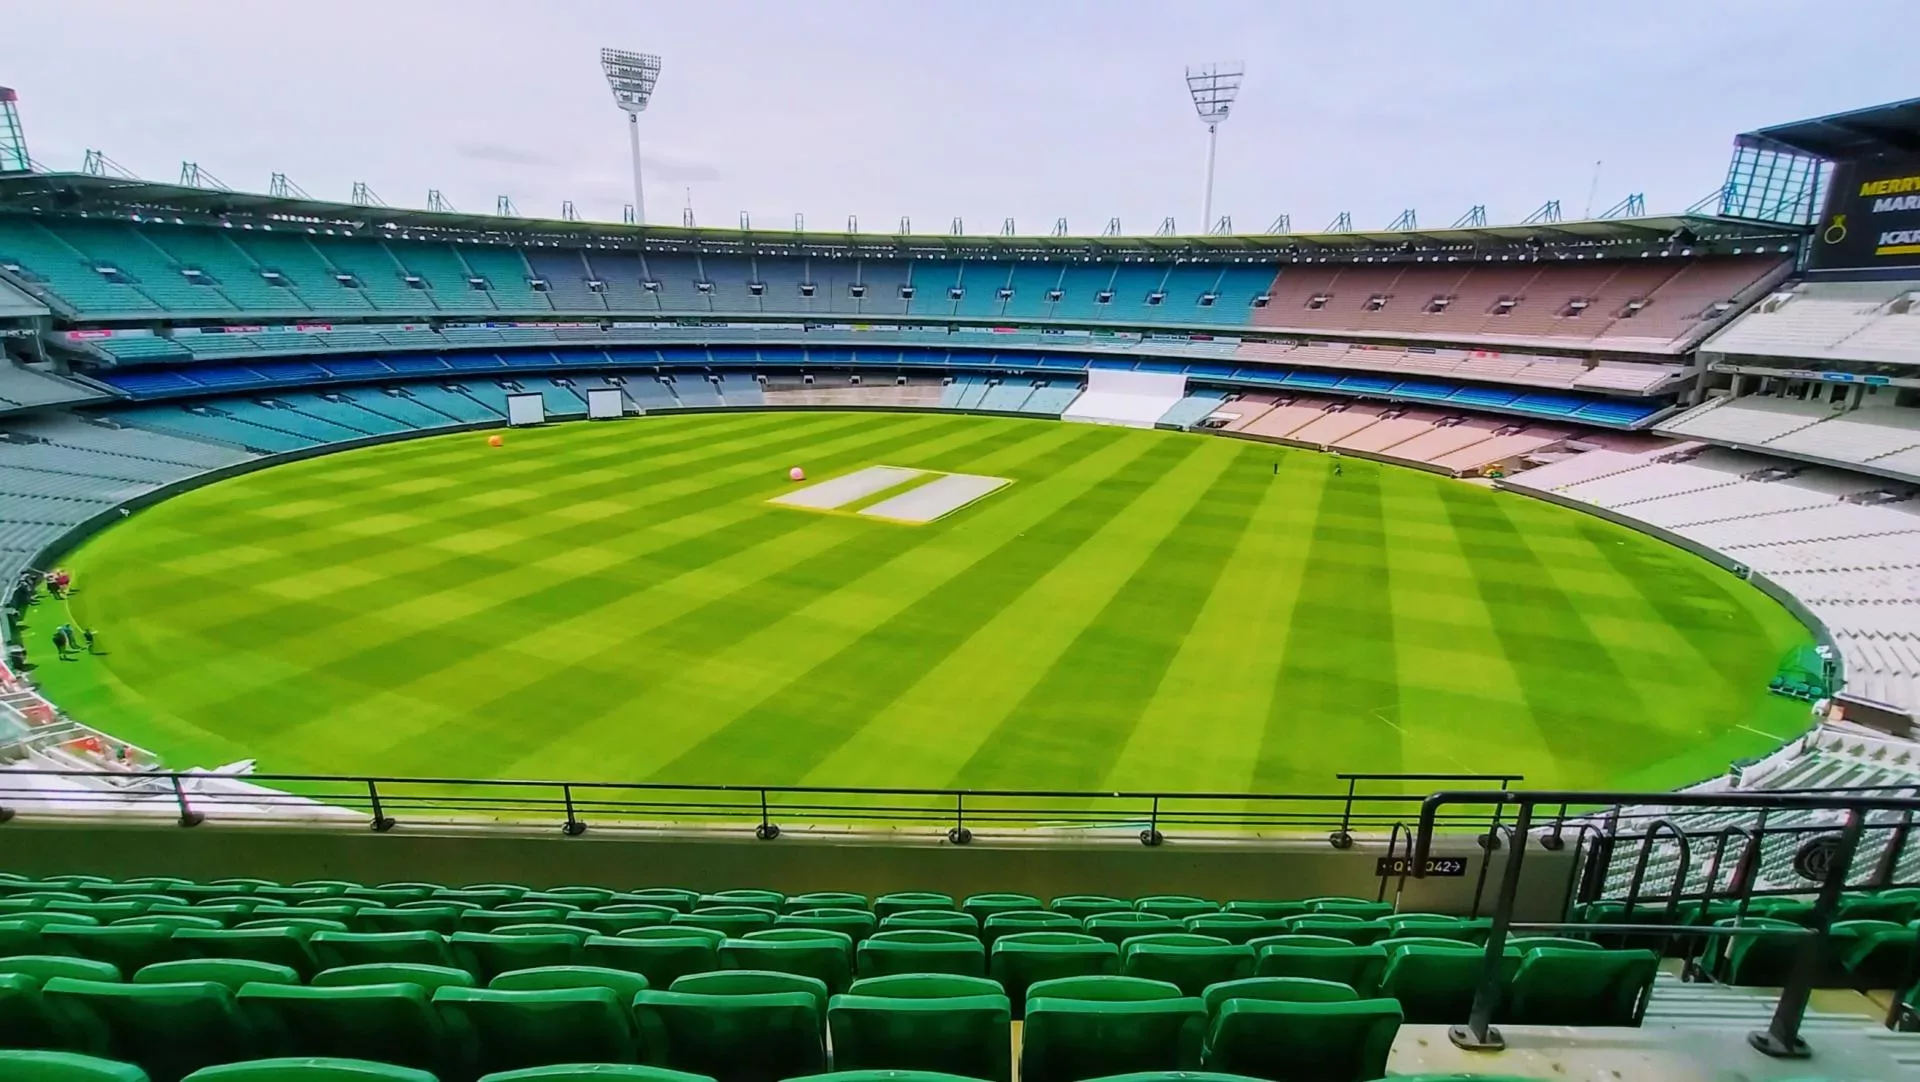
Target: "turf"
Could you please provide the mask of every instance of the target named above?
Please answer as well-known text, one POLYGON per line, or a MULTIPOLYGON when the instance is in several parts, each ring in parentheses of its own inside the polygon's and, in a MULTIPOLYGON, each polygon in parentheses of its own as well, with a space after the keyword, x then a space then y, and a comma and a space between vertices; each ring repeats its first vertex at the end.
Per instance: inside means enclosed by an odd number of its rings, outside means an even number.
POLYGON ((186 767, 255 757, 264 771, 673 782, 1323 792, 1338 771, 1513 771, 1535 786, 1673 785, 1698 780, 1798 732, 1806 708, 1765 693, 1777 659, 1809 634, 1757 590, 1703 561, 1627 529, 1527 498, 1410 470, 1298 451, 1209 436, 953 415, 766 413, 670 417, 512 432, 497 450, 473 433, 393 444, 285 465, 187 492, 112 527, 73 555, 75 621, 99 630, 101 655, 54 663, 47 639, 61 606, 45 600, 27 613, 37 679, 76 716, 186 767), (922 527, 770 506, 795 463, 817 480, 877 463, 1008 477, 1013 485, 922 527))

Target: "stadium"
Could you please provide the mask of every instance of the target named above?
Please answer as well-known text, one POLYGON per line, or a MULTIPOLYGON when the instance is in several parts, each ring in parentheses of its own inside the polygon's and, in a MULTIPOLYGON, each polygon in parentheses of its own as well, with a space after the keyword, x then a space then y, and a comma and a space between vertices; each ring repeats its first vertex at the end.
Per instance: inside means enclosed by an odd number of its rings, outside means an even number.
MULTIPOLYGON (((156 183, 91 152, 77 173, 36 165, 13 90, 0 90, 0 556, 10 593, 0 697, 0 1079, 138 1082, 786 1082, 1082 1082, 1364 1082, 1378 1078, 1893 1079, 1920 1073, 1920 742, 1920 242, 1920 100, 1741 133, 1722 187, 1685 212, 1650 215, 1639 198, 1576 220, 1550 202, 1525 221, 1358 229, 1120 233, 897 233, 655 224, 641 209, 639 127, 659 58, 609 51, 604 72, 634 136, 635 200, 625 223, 475 213, 314 199, 280 175, 266 195, 229 188, 194 166, 156 183)), ((1187 79, 1211 138, 1238 82, 1217 66, 1187 79)))

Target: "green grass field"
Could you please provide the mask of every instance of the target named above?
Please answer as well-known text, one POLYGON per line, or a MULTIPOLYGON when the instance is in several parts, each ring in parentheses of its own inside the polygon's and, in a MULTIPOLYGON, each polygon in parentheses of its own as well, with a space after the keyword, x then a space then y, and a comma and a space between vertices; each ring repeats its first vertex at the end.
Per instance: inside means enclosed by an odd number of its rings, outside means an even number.
POLYGON ((1514 771, 1534 786, 1672 785, 1698 780, 1801 731, 1806 707, 1765 693, 1777 659, 1809 634, 1758 591, 1691 555, 1585 515, 1460 481, 1350 459, 1336 478, 1328 456, 1215 437, 984 417, 806 412, 687 416, 509 432, 498 450, 473 432, 325 456, 211 485, 140 512, 73 555, 75 622, 98 629, 101 655, 57 663, 47 639, 62 607, 45 599, 27 614, 37 679, 74 716, 186 766, 257 757, 263 771, 676 782, 1326 792, 1336 771, 1514 771), (916 527, 770 506, 796 463, 817 480, 878 463, 981 473, 1016 482, 943 520, 916 527))

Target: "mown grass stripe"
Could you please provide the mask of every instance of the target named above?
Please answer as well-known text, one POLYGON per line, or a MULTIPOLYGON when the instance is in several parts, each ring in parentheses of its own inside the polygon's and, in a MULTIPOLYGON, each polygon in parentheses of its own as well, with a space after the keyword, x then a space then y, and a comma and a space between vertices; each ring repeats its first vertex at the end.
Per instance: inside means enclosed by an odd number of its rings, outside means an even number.
MULTIPOLYGON (((1163 500, 1151 509, 1155 517, 1177 518, 1174 525, 1024 699, 995 729, 954 779, 961 787, 988 787, 1011 779, 1017 787, 1102 788, 1128 741, 1252 515, 1255 494, 1267 487, 1268 477, 1237 467, 1248 458, 1248 448, 1234 447, 1210 483, 1180 496, 1188 504, 1182 513, 1163 500)), ((1088 545, 1069 560, 1103 558, 1088 545)))
POLYGON ((1341 475, 1324 480, 1298 597, 1291 612, 1286 651, 1276 680, 1253 777, 1255 791, 1324 791, 1329 771, 1395 771, 1401 769, 1397 674, 1390 574, 1385 558, 1385 529, 1381 507, 1381 466, 1347 461, 1341 475))

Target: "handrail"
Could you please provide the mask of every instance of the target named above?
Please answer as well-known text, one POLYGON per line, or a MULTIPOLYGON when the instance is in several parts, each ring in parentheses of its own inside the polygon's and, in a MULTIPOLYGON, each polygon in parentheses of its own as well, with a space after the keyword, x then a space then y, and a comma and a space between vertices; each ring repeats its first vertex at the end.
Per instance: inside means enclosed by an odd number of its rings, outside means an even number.
MULTIPOLYGON (((976 828, 994 825, 1086 829, 1127 828, 1146 846, 1161 844, 1164 826, 1197 829, 1271 828, 1295 831, 1339 825, 1341 834, 1356 826, 1383 833, 1398 824, 1411 851, 1414 833, 1405 826, 1421 796, 1416 792, 1346 793, 992 789, 543 780, 312 774, 225 774, 153 770, 22 769, 0 772, 0 823, 23 809, 82 812, 124 807, 131 801, 166 799, 175 805, 181 825, 193 826, 223 807, 268 820, 366 812, 371 830, 384 833, 403 821, 481 815, 501 820, 555 822, 568 837, 586 833, 593 818, 643 825, 702 823, 748 826, 764 841, 780 837, 782 816, 804 825, 846 824, 900 827, 936 825, 951 844, 969 844, 976 828), (40 789, 26 783, 32 777, 97 780, 110 784, 89 788, 40 789)), ((1422 782, 1434 776, 1374 774, 1369 779, 1422 782)), ((1516 775, 1485 775, 1486 782, 1506 786, 1516 775)), ((1453 774, 1447 780, 1467 780, 1476 776, 1453 774)))
MULTIPOLYGON (((1875 796, 1856 793, 1662 793, 1500 790, 1494 791, 1446 791, 1423 798, 1411 874, 1421 878, 1446 806, 1494 807, 1496 815, 1510 806, 1518 807, 1513 824, 1504 831, 1511 841, 1494 907, 1480 978, 1467 1023, 1450 1028, 1449 1037, 1456 1046, 1469 1050, 1495 1050, 1505 1045, 1491 1021, 1501 998, 1505 941, 1511 929, 1599 931, 1718 937, 1790 934, 1801 938, 1792 970, 1767 1029, 1749 1033, 1749 1045, 1770 1056, 1801 1058, 1810 1054, 1798 1031, 1830 938, 1830 931, 1871 811, 1902 812, 1901 821, 1893 826, 1898 844, 1905 845, 1913 812, 1920 809, 1920 797, 1875 796), (1674 821, 1673 814, 1688 809, 1750 809, 1763 813, 1746 849, 1757 861, 1766 832, 1766 813, 1785 810, 1844 813, 1844 822, 1776 829, 1775 833, 1818 835, 1800 848, 1794 868, 1801 877, 1818 882, 1817 897, 1803 929, 1756 928, 1737 922, 1730 926, 1683 926, 1673 921, 1691 863, 1691 836, 1674 821), (1643 805, 1654 820, 1641 835, 1623 923, 1604 925, 1515 924, 1513 914, 1536 807, 1559 805, 1562 820, 1568 805, 1607 809, 1610 831, 1596 840, 1596 851, 1611 860, 1612 825, 1622 810, 1643 805), (1633 924, 1633 911, 1652 848, 1668 832, 1676 838, 1682 852, 1675 882, 1667 897, 1666 924, 1633 924)), ((1899 858, 1882 855, 1876 861, 1876 884, 1887 885, 1883 870, 1899 858)), ((1742 876, 1742 912, 1753 889, 1752 877, 1742 876)), ((1709 902, 1716 885, 1710 881, 1704 891, 1709 902)))

